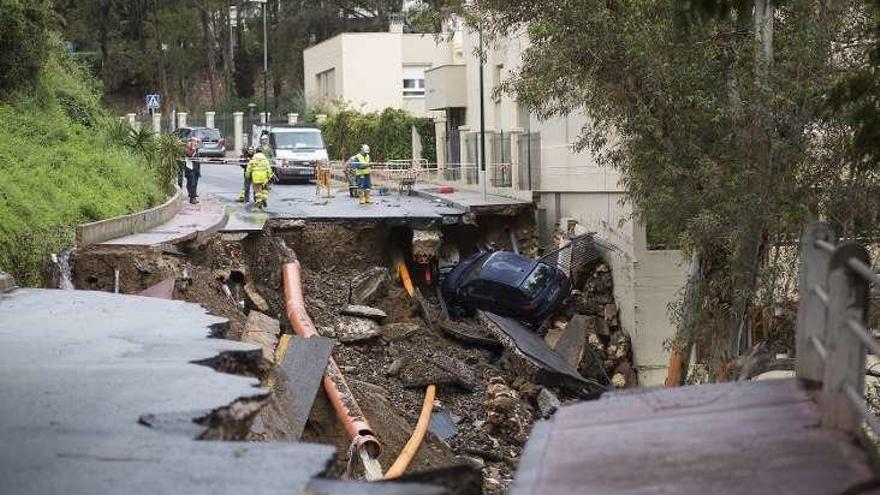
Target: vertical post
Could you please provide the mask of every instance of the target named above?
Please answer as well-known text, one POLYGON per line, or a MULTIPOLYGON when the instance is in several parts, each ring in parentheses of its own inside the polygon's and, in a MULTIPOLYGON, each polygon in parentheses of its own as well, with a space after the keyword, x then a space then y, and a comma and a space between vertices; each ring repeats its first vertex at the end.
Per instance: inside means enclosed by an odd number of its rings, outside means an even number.
POLYGON ((268 63, 267 52, 268 48, 267 41, 267 0, 262 0, 263 12, 263 62, 264 96, 264 112, 265 118, 264 123, 269 122, 268 115, 268 63))
POLYGON ((211 111, 207 112, 205 112, 205 127, 210 128, 214 128, 215 126, 215 112, 211 111))
POLYGON ((291 125, 296 125, 298 122, 298 113, 289 113, 287 114, 288 120, 288 124, 291 125))
POLYGON ((261 124, 267 124, 270 120, 270 114, 267 112, 261 112, 260 116, 260 120, 261 124))
POLYGON ((861 414, 848 399, 845 392, 846 387, 851 386, 861 395, 864 384, 865 347, 848 326, 850 319, 864 325, 866 320, 869 282, 846 265, 850 259, 857 259, 870 266, 870 259, 864 247, 852 242, 847 242, 836 248, 830 262, 827 285, 830 302, 828 318, 828 354, 824 373, 821 405, 822 427, 837 429, 852 433, 858 432, 862 422, 861 414))
POLYGON ((532 151, 531 147, 532 141, 532 134, 530 133, 526 135, 527 143, 527 160, 528 186, 528 190, 533 190, 532 177, 532 151))
POLYGON ((485 127, 485 113, 484 90, 484 52, 482 30, 479 31, 479 72, 480 124, 480 137, 479 141, 480 151, 480 163, 479 176, 480 190, 483 198, 485 199, 487 194, 486 173, 485 127))
POLYGON ((133 128, 136 128, 136 123, 137 125, 136 118, 136 114, 134 113, 129 113, 127 114, 126 115, 126 120, 129 126, 133 128))
POLYGON ((153 112, 152 117, 152 126, 153 132, 158 133, 162 132, 161 131, 161 116, 162 114, 158 112, 153 112))
POLYGON ((243 112, 233 112, 233 129, 235 152, 239 154, 244 147, 245 147, 243 131, 243 112))
POLYGON ((469 173, 467 168, 476 165, 469 161, 467 135, 470 131, 470 127, 466 126, 459 126, 458 130, 459 132, 459 157, 460 163, 458 173, 458 178, 453 180, 465 181, 466 176, 469 173))
POLYGON ((509 131, 510 137, 510 153, 511 187, 517 190, 522 190, 522 180, 520 176, 521 172, 520 167, 522 155, 520 151, 521 141, 523 134, 523 129, 516 127, 509 131))
POLYGON ((796 328, 796 374, 801 379, 818 382, 823 379, 823 364, 812 342, 813 336, 825 345, 827 340, 826 331, 827 308, 813 288, 818 286, 825 289, 831 254, 815 246, 817 241, 821 240, 832 244, 836 243, 834 232, 828 224, 823 222, 817 222, 808 225, 801 239, 800 250, 799 285, 799 300, 796 328))
POLYGON ((177 114, 178 120, 177 128, 187 127, 187 112, 180 112, 177 114))
POLYGON ((435 144, 436 154, 436 165, 439 174, 446 168, 448 148, 447 141, 447 119, 444 117, 436 117, 434 120, 435 144))

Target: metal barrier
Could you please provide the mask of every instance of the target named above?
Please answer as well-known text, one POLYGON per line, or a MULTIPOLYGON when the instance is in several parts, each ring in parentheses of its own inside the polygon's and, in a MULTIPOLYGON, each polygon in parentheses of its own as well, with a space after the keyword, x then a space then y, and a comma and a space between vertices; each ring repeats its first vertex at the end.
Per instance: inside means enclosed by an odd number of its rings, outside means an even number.
POLYGON ((865 363, 867 351, 880 356, 880 345, 867 327, 870 284, 880 287, 880 276, 872 270, 868 250, 854 242, 846 242, 836 245, 836 238, 830 226, 824 223, 814 223, 807 228, 801 240, 800 299, 797 318, 796 366, 797 376, 804 380, 822 383, 820 405, 822 426, 857 434, 865 421, 875 434, 880 434, 880 420, 871 413, 864 398, 865 363))

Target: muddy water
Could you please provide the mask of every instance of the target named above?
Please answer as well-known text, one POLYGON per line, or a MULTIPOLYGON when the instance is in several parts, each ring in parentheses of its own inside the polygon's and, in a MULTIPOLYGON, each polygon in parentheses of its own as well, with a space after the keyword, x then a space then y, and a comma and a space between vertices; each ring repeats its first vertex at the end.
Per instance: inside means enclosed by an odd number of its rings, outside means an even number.
POLYGON ((75 248, 67 248, 59 253, 58 255, 53 255, 52 260, 55 265, 58 275, 57 288, 64 290, 73 290, 75 289, 72 278, 72 272, 71 257, 75 250, 75 248))

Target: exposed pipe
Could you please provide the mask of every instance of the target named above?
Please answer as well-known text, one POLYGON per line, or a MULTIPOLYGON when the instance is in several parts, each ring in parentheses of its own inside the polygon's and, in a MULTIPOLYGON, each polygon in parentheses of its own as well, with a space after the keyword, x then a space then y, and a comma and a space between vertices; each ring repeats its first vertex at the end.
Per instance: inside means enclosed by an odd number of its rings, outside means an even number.
MULTIPOLYGON (((382 478, 381 467, 376 460, 381 453, 381 447, 334 359, 331 356, 323 378, 323 387, 337 415, 352 440, 350 459, 356 452, 363 462, 367 480, 377 480, 382 478)), ((296 334, 303 338, 310 338, 318 335, 315 325, 307 313, 303 296, 301 268, 299 261, 283 264, 282 273, 287 314, 296 334)))
POLYGON ((401 451, 398 457, 386 473, 384 479, 388 480, 397 478, 403 475, 419 448, 424 438, 429 425, 436 393, 436 385, 432 384, 427 387, 422 409, 415 428, 410 438, 401 451))
POLYGON ((414 287, 411 280, 408 270, 404 262, 400 262, 398 265, 398 273, 402 283, 404 287, 410 296, 413 297, 415 293, 414 287))
MULTIPOLYGON (((395 461, 386 473, 384 479, 388 480, 397 478, 403 475, 423 441, 428 427, 433 409, 434 400, 436 395, 436 385, 432 384, 427 387, 422 409, 414 431, 395 461)), ((402 262, 398 264, 398 272, 403 283, 412 298, 415 294, 406 264, 402 262)))

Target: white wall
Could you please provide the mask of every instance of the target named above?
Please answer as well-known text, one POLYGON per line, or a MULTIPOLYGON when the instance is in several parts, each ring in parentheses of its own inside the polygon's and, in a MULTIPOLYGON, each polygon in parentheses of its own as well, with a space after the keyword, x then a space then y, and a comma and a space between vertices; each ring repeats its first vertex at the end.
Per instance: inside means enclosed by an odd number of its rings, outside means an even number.
POLYGON ((311 47, 303 52, 304 62, 304 91, 307 105, 311 107, 320 102, 319 89, 316 84, 316 75, 320 73, 331 69, 335 69, 335 95, 342 95, 345 73, 343 63, 343 37, 337 36, 311 47))
POLYGON ((450 43, 430 35, 381 32, 377 33, 344 33, 304 50, 304 89, 308 106, 313 106, 321 101, 315 82, 317 74, 335 67, 336 97, 351 103, 354 108, 366 111, 379 111, 389 107, 406 109, 417 115, 426 116, 424 97, 403 97, 403 66, 420 66, 425 67, 452 62, 453 52, 450 43))

